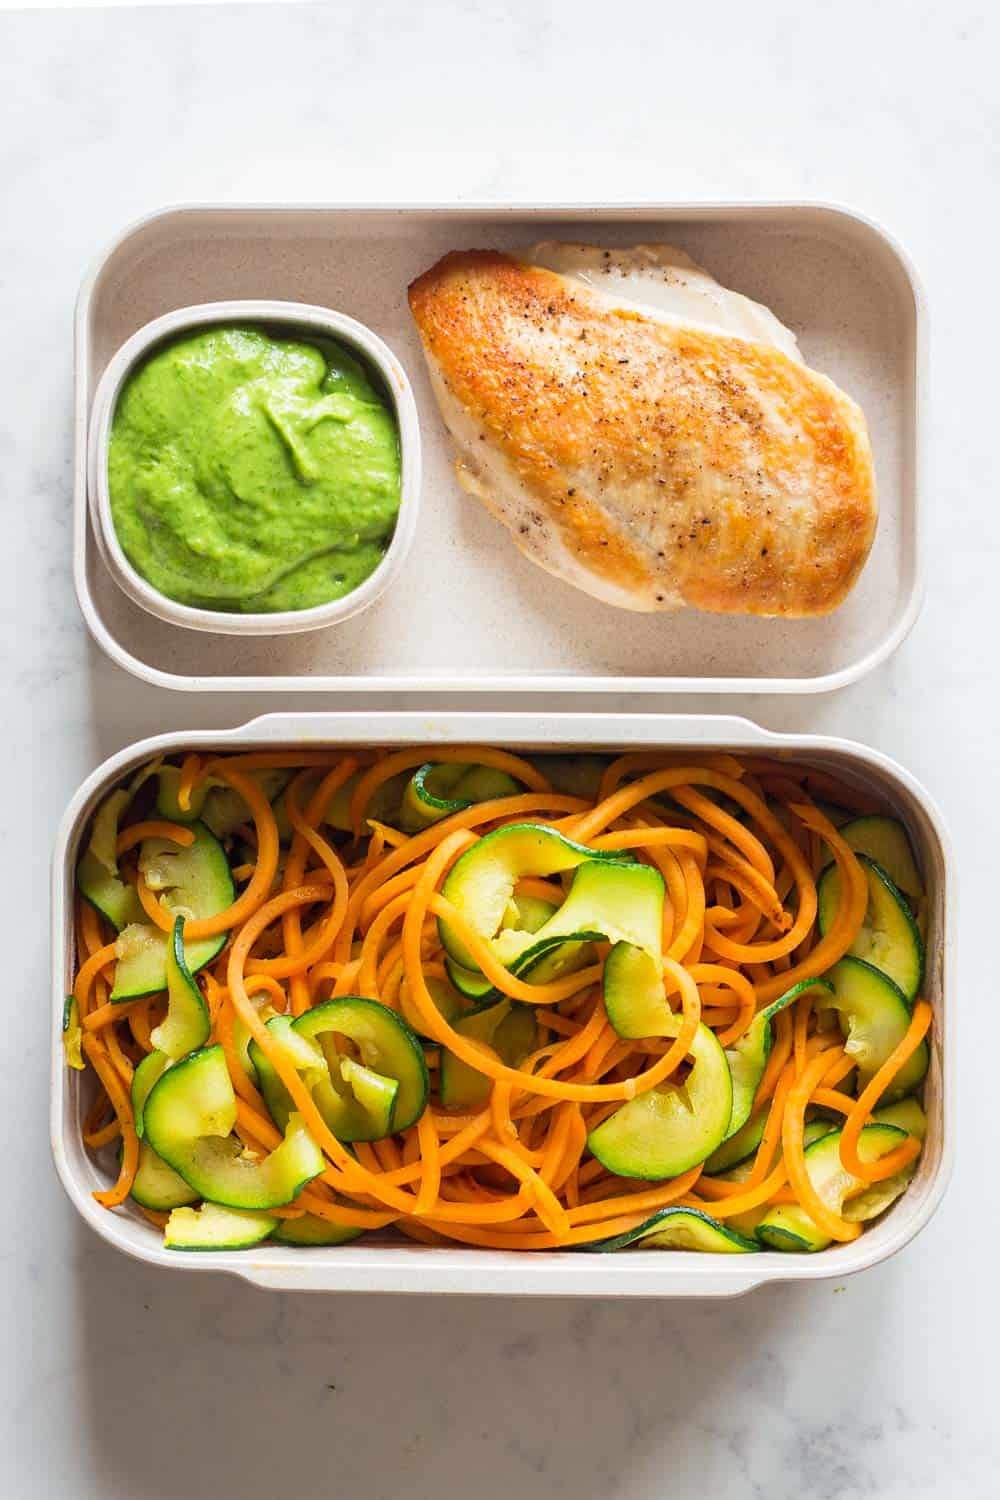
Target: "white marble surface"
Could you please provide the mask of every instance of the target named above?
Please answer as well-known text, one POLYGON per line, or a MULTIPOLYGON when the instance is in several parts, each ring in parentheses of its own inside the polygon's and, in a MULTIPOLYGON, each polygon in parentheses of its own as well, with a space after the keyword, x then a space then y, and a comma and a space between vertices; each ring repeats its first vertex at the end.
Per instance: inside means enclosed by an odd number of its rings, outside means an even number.
POLYGON ((281 1495, 548 1497, 761 1496, 810 1500, 996 1495, 995 1350, 1000 1329, 995 1267, 1000 1211, 989 1173, 996 1137, 995 1048, 975 1042, 998 1002, 981 935, 995 928, 999 797, 989 783, 1000 720, 996 698, 996 75, 1000 14, 983 3, 689 4, 491 0, 345 0, 334 7, 0 13, 0 133, 4 563, 0 654, 7 728, 2 810, 7 931, 15 934, 1 1037, 6 1114, 0 1496, 82 1500, 260 1500, 281 1495), (82 269, 115 228, 156 204, 179 199, 815 196, 849 202, 889 223, 914 253, 933 307, 929 598, 921 622, 895 660, 866 683, 827 700, 748 700, 737 705, 773 727, 814 727, 867 739, 903 759, 938 795, 954 831, 964 889, 959 1170, 939 1218, 898 1260, 847 1284, 763 1292, 729 1305, 577 1304, 273 1296, 205 1275, 162 1276, 124 1260, 77 1224, 49 1165, 46 1135, 47 932, 46 869, 49 836, 69 792, 100 757, 135 737, 167 726, 236 723, 257 706, 248 700, 171 697, 128 679, 95 655, 79 621, 69 581, 71 305, 82 269))

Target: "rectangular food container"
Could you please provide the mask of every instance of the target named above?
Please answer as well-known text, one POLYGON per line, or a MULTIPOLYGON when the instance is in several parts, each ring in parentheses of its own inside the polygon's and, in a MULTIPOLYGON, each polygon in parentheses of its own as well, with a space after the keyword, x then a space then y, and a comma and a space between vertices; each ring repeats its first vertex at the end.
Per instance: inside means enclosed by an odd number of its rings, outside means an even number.
POLYGON ((881 1262, 901 1248, 927 1223, 943 1195, 951 1167, 954 1095, 955 1017, 955 905, 953 864, 939 814, 919 783, 889 758, 856 744, 827 737, 770 733, 740 718, 707 716, 604 716, 444 713, 321 713, 265 716, 230 732, 173 733, 147 739, 116 754, 90 776, 71 801, 58 834, 53 866, 53 954, 51 1138, 55 1164, 68 1194, 81 1216, 112 1245, 155 1266, 232 1272, 260 1286, 286 1290, 431 1292, 536 1295, 706 1297, 740 1294, 764 1283, 842 1277, 881 1262), (72 900, 76 855, 89 815, 110 786, 151 756, 207 747, 231 751, 280 746, 462 744, 499 744, 517 749, 615 751, 649 748, 761 752, 826 768, 887 800, 905 822, 921 859, 929 895, 926 995, 934 1007, 935 1021, 926 1096, 930 1130, 915 1178, 905 1195, 858 1239, 811 1256, 767 1251, 735 1258, 685 1251, 634 1250, 603 1256, 566 1252, 529 1253, 429 1247, 375 1235, 339 1247, 299 1250, 269 1244, 249 1251, 187 1254, 162 1249, 158 1232, 129 1208, 112 1214, 96 1205, 91 1192, 106 1183, 82 1146, 79 1128, 83 1075, 65 1068, 61 1042, 63 1000, 72 976, 72 900))
POLYGON ((204 691, 810 692, 832 689, 855 680, 886 658, 905 637, 922 602, 922 550, 919 505, 925 309, 921 291, 905 255, 887 234, 865 218, 840 208, 797 203, 618 206, 184 207, 156 214, 131 227, 113 244, 81 288, 76 325, 74 572, 81 609, 96 641, 118 665, 159 686, 204 691), (545 237, 618 245, 659 240, 677 243, 724 283, 768 305, 797 335, 806 361, 832 377, 859 401, 871 427, 880 499, 880 522, 873 554, 849 600, 831 616, 801 622, 697 613, 646 615, 611 608, 552 578, 522 557, 498 522, 456 486, 450 446, 427 380, 421 347, 406 304, 406 285, 447 250, 468 247, 524 248, 545 237), (124 341, 147 321, 185 305, 238 298, 279 299, 328 307, 361 320, 389 344, 412 380, 423 439, 423 505, 418 535, 402 573, 375 606, 353 621, 299 635, 251 640, 206 636, 152 618, 130 601, 110 576, 96 548, 87 513, 87 433, 94 390, 105 366, 124 341))

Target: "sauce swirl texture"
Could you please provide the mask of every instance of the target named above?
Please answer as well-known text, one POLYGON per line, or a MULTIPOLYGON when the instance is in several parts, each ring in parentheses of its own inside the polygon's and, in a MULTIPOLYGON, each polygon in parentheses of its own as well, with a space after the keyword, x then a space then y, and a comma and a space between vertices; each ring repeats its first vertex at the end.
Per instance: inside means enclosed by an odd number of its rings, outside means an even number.
POLYGON ((129 561, 152 586, 180 604, 229 612, 271 612, 306 609, 343 597, 359 586, 377 567, 392 536, 400 503, 399 436, 390 403, 357 357, 331 338, 275 337, 255 328, 220 327, 189 334, 154 352, 127 381, 114 412, 109 450, 109 486, 113 526, 129 561))

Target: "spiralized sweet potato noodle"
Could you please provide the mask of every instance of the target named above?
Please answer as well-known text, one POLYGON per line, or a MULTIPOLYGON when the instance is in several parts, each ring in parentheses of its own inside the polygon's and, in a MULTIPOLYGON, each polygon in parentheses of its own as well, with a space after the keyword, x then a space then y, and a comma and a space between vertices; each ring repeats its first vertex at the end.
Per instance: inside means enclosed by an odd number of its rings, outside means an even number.
MULTIPOLYGON (((708 1024, 726 1048, 738 1043, 759 1010, 800 982, 822 974, 850 949, 865 916, 868 885, 855 855, 810 797, 812 787, 834 801, 839 787, 828 773, 730 756, 623 755, 608 765, 593 798, 552 790, 542 762, 494 748, 260 752, 183 759, 179 798, 182 811, 207 776, 239 793, 248 805, 254 850, 240 893, 224 912, 186 924, 185 940, 226 933, 226 946, 198 978, 237 1096, 236 1133, 249 1150, 268 1153, 282 1140, 245 1065, 239 1035, 252 1035, 269 1059, 326 1159, 326 1167, 282 1213, 290 1217, 306 1212, 342 1226, 373 1230, 393 1225, 421 1241, 531 1250, 577 1246, 631 1230, 659 1208, 694 1203, 722 1221, 772 1203, 797 1201, 825 1234, 844 1241, 861 1231, 832 1211, 810 1183, 802 1149, 805 1112, 817 1103, 844 1114, 843 1166, 864 1183, 884 1180, 912 1160, 920 1145, 912 1137, 878 1163, 859 1159, 858 1136, 879 1098, 922 1040, 932 1017, 921 1000, 905 1038, 857 1101, 835 1089, 853 1065, 831 1032, 820 1030, 810 988, 775 1017, 773 1045, 753 1106, 767 1118, 756 1152, 741 1183, 710 1176, 698 1165, 670 1180, 644 1184, 613 1175, 587 1152, 588 1133, 628 1100, 682 1079, 697 1025, 708 1024), (665 890, 662 947, 664 994, 681 1017, 677 1037, 622 1040, 606 1019, 601 983, 606 944, 578 971, 544 984, 514 976, 440 890, 452 863, 484 834, 509 822, 543 824, 599 851, 620 850, 662 872, 665 890), (431 1095, 421 1118, 396 1136, 349 1150, 330 1130, 303 1079, 276 1046, 261 1009, 298 1016, 332 995, 360 993, 398 1012, 422 1034, 431 1077, 431 1095), (433 993, 447 976, 437 919, 446 918, 500 994, 535 1007, 538 1045, 515 1066, 453 1027, 433 993), (393 778, 428 761, 477 763, 508 774, 525 790, 473 804, 413 834, 364 816, 371 798, 393 778), (462 1115, 445 1109, 437 1089, 442 1048, 484 1075, 485 1104, 462 1115), (253 772, 282 766, 291 773, 284 799, 292 840, 283 852, 275 814, 253 772), (840 870, 841 903, 825 935, 817 931, 817 870, 832 858, 840 870), (324 820, 333 796, 348 783, 349 835, 334 835, 324 820)), ((110 1004, 117 945, 111 927, 81 897, 76 918, 78 965, 73 991, 98 1095, 80 1128, 92 1150, 121 1141, 116 1182, 94 1196, 109 1209, 124 1204, 134 1181, 139 1153, 130 1095, 133 1069, 152 1046, 150 1032, 165 1014, 165 996, 110 1004)), ((122 878, 133 881, 149 923, 169 932, 174 916, 138 874, 134 848, 145 836, 192 841, 185 825, 127 815, 118 840, 122 878)), ((558 877, 523 880, 522 893, 558 903, 565 889, 558 877)))

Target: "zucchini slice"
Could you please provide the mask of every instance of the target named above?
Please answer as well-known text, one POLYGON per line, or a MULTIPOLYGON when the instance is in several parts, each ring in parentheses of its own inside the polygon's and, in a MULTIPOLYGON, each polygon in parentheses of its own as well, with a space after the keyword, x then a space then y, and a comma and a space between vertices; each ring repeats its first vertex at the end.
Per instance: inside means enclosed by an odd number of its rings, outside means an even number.
POLYGON ((62 1031, 62 1042, 66 1066, 81 1072, 86 1067, 82 1054, 82 1030, 79 1018, 79 1009, 75 996, 71 993, 65 997, 63 1010, 62 1031))
POLYGON ((670 1034, 665 1028, 671 1024, 673 1015, 666 998, 660 963, 648 950, 622 940, 613 946, 605 962, 602 981, 604 1003, 609 1022, 618 1035, 629 1040, 662 1036, 670 1034))
POLYGON ((515 892, 502 922, 502 931, 510 928, 530 933, 537 933, 550 919, 558 908, 557 904, 531 894, 519 894, 515 892))
POLYGON ((156 807, 158 814, 171 822, 188 823, 199 819, 210 790, 218 784, 207 778, 191 789, 190 804, 186 810, 180 806, 179 795, 181 767, 165 763, 159 768, 156 807))
MULTIPOLYGON (((552 916, 558 908, 555 904, 534 896, 514 894, 505 913, 500 932, 510 929, 531 934, 537 932, 552 916)), ((454 990, 473 1002, 488 1003, 490 998, 500 994, 478 970, 465 969, 446 954, 445 965, 454 990)), ((560 956, 566 964, 576 961, 577 953, 570 944, 565 944, 560 956)), ((585 947, 589 954, 589 945, 580 944, 579 949, 581 955, 585 947)))
MULTIPOLYGON (((398 826, 402 796, 409 777, 409 772, 403 772, 380 785, 373 794, 365 810, 365 818, 398 826)), ((350 816, 350 805, 354 791, 364 772, 360 770, 352 774, 332 795, 322 820, 341 832, 354 834, 350 816)), ((284 847, 291 843, 293 832, 287 809, 286 786, 272 798, 272 808, 277 824, 280 842, 284 847)), ((299 795, 300 805, 305 809, 327 770, 317 769, 305 777, 299 795)))
MULTIPOLYGON (((181 809, 179 802, 180 767, 164 764, 160 767, 156 807, 160 815, 174 822, 189 823, 200 819, 219 839, 228 836, 242 823, 253 821, 251 809, 240 793, 223 781, 209 777, 192 790, 189 808, 181 809)), ((257 783, 268 802, 273 802, 292 778, 293 771, 281 768, 248 771, 247 776, 257 783)))
POLYGON ((356 1227, 338 1224, 307 1212, 298 1218, 280 1220, 271 1237, 274 1241, 295 1246, 330 1246, 343 1244, 358 1239, 364 1231, 356 1227))
MULTIPOLYGON (((868 905, 861 929, 848 951, 850 955, 865 960, 889 976, 901 990, 907 1002, 911 1003, 919 992, 924 972, 924 944, 907 901, 884 870, 865 854, 858 854, 858 859, 864 870, 868 885, 868 905)), ((837 866, 831 863, 821 875, 818 890, 818 921, 821 934, 825 934, 834 923, 840 901, 840 878, 837 866)))
MULTIPOLYGON (((843 1168, 840 1159, 841 1130, 834 1130, 807 1147, 805 1153, 806 1168, 813 1187, 832 1211, 854 1222, 864 1221, 881 1213, 904 1191, 915 1171, 915 1163, 884 1182, 866 1185, 843 1168)), ((789 1251, 813 1252, 826 1248, 832 1241, 798 1204, 781 1204, 769 1210, 757 1226, 757 1237, 771 1248, 789 1251)), ((859 1156, 866 1162, 876 1161, 903 1143, 908 1132, 892 1125, 879 1124, 864 1127, 859 1138, 859 1156)))
POLYGON ((365 1067, 399 1083, 392 1124, 393 1132, 399 1132, 414 1124, 426 1107, 429 1085, 423 1050, 418 1039, 400 1014, 372 999, 353 996, 343 996, 323 1002, 297 1019, 293 1027, 299 1035, 315 1041, 325 1036, 342 1035, 355 1044, 365 1067))
POLYGON ((515 795, 521 790, 520 784, 506 772, 487 766, 456 763, 428 763, 421 766, 408 781, 403 792, 400 810, 400 826, 406 831, 417 832, 454 813, 462 811, 479 802, 515 795))
MULTIPOLYGON (((293 1017, 277 1013, 265 1023, 289 1064, 305 1077, 311 1092, 314 1085, 327 1075, 327 1063, 321 1049, 314 1043, 298 1036, 294 1029, 293 1017)), ((249 1038, 247 1052, 251 1074, 256 1080, 271 1118, 278 1129, 284 1131, 294 1110, 294 1103, 268 1056, 254 1039, 249 1038)))
POLYGON ((144 921, 144 914, 134 887, 120 878, 116 849, 119 821, 132 798, 132 789, 120 788, 109 795, 95 813, 89 842, 77 865, 76 882, 83 897, 119 932, 131 923, 144 921))
POLYGON ((601 1253, 613 1252, 640 1244, 645 1248, 696 1251, 721 1254, 741 1254, 761 1251, 759 1243, 696 1209, 684 1207, 669 1207, 660 1211, 636 1228, 609 1239, 580 1247, 587 1251, 601 1253))
POLYGON ((478 1006, 483 1003, 489 1004, 497 992, 489 980, 479 970, 469 970, 458 964, 451 957, 445 956, 445 966, 451 986, 461 995, 478 1006))
POLYGON ((823 995, 833 995, 833 985, 826 979, 803 980, 792 987, 765 1009, 756 1015, 745 1033, 726 1052, 733 1083, 733 1106, 726 1139, 736 1134, 749 1119, 758 1087, 762 1078, 773 1043, 772 1019, 775 1015, 807 992, 816 991, 823 995))
POLYGON ((325 1159, 297 1115, 291 1115, 282 1144, 262 1159, 245 1152, 239 1140, 231 1134, 236 1118, 236 1102, 222 1047, 217 1044, 194 1053, 166 1070, 151 1090, 144 1107, 145 1136, 153 1150, 186 1181, 199 1196, 211 1202, 238 1209, 265 1209, 289 1203, 307 1182, 324 1169, 325 1159))
POLYGON ((143 921, 143 912, 134 888, 120 878, 117 854, 117 842, 120 820, 145 781, 159 772, 161 764, 160 757, 140 767, 125 788, 119 787, 108 796, 95 813, 87 847, 77 865, 77 885, 82 895, 119 931, 133 921, 143 921))
POLYGON ((230 1250, 250 1248, 260 1243, 271 1235, 280 1221, 263 1213, 243 1211, 206 1202, 198 1210, 187 1207, 176 1208, 170 1215, 164 1234, 164 1245, 168 1248, 183 1250, 230 1250))
MULTIPOLYGON (((405 771, 394 776, 375 789, 364 811, 364 818, 396 826, 400 823, 402 797, 411 775, 405 771)), ((354 830, 350 815, 350 806, 357 784, 365 773, 358 769, 333 793, 322 820, 341 832, 353 834, 354 830)), ((272 799, 272 807, 277 823, 280 842, 287 846, 291 841, 293 830, 288 816, 285 789, 272 799)), ((326 771, 317 770, 305 778, 300 792, 300 803, 305 808, 326 771)))
MULTIPOLYGON (((610 1171, 622 1177, 656 1180, 674 1177, 706 1159, 724 1140, 732 1110, 733 1092, 727 1057, 712 1031, 700 1022, 689 1051, 694 1064, 684 1083, 661 1085, 632 1099, 588 1134, 588 1150, 610 1171)), ((682 1018, 673 1014, 661 1035, 677 1036, 682 1018)))
POLYGON ((895 818, 878 815, 869 815, 855 818, 844 824, 840 831, 843 838, 856 853, 866 855, 884 871, 915 909, 924 895, 924 888, 910 840, 903 824, 895 818))
POLYGON ((170 1060, 164 1052, 155 1050, 145 1056, 134 1069, 131 1090, 131 1102, 136 1132, 141 1141, 144 1135, 144 1114, 145 1104, 152 1089, 162 1075, 170 1065, 170 1060))
POLYGON ((863 1192, 847 1200, 842 1207, 842 1216, 848 1222, 865 1223, 881 1215, 905 1191, 916 1172, 916 1161, 886 1180, 873 1183, 863 1192))
POLYGON ((498 959, 530 982, 546 982, 582 965, 592 941, 603 939, 617 945, 624 942, 646 953, 658 964, 662 931, 664 884, 660 871, 639 863, 587 862, 576 869, 565 901, 535 933, 529 934, 510 928, 502 929, 491 944, 498 959))
MULTIPOLYGON (((860 1091, 901 1041, 909 1025, 910 1011, 903 993, 884 972, 861 959, 847 956, 840 960, 825 976, 832 991, 817 1000, 817 1008, 836 1010, 845 1041, 845 1052, 857 1062, 860 1091)), ((929 1049, 923 1041, 894 1080, 887 1103, 913 1090, 925 1076, 929 1063, 929 1049)))
POLYGON ((144 1139, 140 1142, 138 1167, 130 1194, 131 1198, 142 1207, 159 1212, 168 1212, 176 1208, 198 1202, 199 1196, 178 1173, 160 1158, 144 1139))
MULTIPOLYGON (((454 1019, 478 1008, 475 1004, 450 982, 432 975, 425 978, 425 982, 437 1009, 445 1021, 453 1023, 454 1019)), ((423 1028, 424 1024, 413 1003, 405 979, 400 988, 400 1003, 402 1014, 416 1035, 436 1046, 423 1028)))
MULTIPOLYGON (((186 849, 166 839, 154 838, 143 841, 138 864, 149 889, 159 894, 168 912, 201 920, 225 910, 235 899, 235 889, 228 861, 220 843, 202 822, 190 824, 195 841, 186 849)), ((119 954, 110 1001, 119 1002, 163 991, 167 986, 168 935, 145 921, 128 925, 121 933, 118 942, 119 954)), ((192 975, 222 951, 227 933, 185 944, 185 966, 192 975)))
POLYGON ((400 826, 407 832, 417 832, 454 813, 467 809, 471 803, 452 794, 468 767, 458 763, 436 764, 429 762, 417 768, 404 788, 400 810, 400 826))
POLYGON ((876 1110, 871 1118, 877 1123, 897 1126, 923 1142, 926 1138, 927 1118, 922 1106, 913 1097, 907 1097, 894 1104, 876 1110))
POLYGON ((207 1004, 187 965, 183 940, 185 918, 178 915, 168 942, 165 964, 168 1007, 164 1021, 150 1033, 152 1045, 173 1062, 202 1046, 208 1041, 211 1027, 207 1004))
POLYGON ((523 784, 508 773, 497 768, 479 764, 467 766, 463 775, 452 790, 452 796, 471 805, 515 795, 523 791, 523 784))
MULTIPOLYGON (((374 1000, 345 996, 323 1002, 294 1020, 278 1015, 266 1025, 304 1080, 333 1135, 345 1142, 377 1140, 410 1127, 425 1109, 430 1084, 421 1043, 402 1017, 374 1000), (335 1036, 345 1036, 355 1044, 361 1055, 361 1063, 337 1050, 335 1036)), ((249 1052, 268 1109, 280 1129, 295 1106, 265 1053, 252 1041, 249 1052)))
POLYGON ((317 1102, 327 1121, 340 1139, 363 1140, 362 1130, 370 1133, 372 1139, 381 1139, 392 1133, 400 1085, 397 1079, 388 1077, 364 1066, 348 1056, 334 1060, 327 1079, 321 1079, 315 1090, 317 1102), (340 1077, 345 1088, 341 1089, 336 1080, 338 1065, 340 1077), (355 1121, 353 1133, 349 1127, 355 1121))
MULTIPOLYGON (((675 1034, 663 1028, 675 1019, 666 1001, 658 966, 648 953, 620 942, 609 952, 604 971, 604 1002, 610 1024, 620 1036, 630 1039, 675 1034)), ((732 1108, 725 1139, 737 1134, 750 1117, 754 1100, 773 1042, 772 1018, 804 993, 815 989, 832 994, 832 987, 827 981, 814 979, 799 982, 756 1016, 742 1037, 725 1051, 732 1084, 732 1108)), ((723 1158, 731 1166, 756 1147, 754 1140, 740 1156, 723 1158)))
MULTIPOLYGON (((200 818, 214 834, 221 839, 229 835, 243 823, 253 823, 253 817, 250 807, 238 791, 228 785, 212 786, 205 801, 200 818)), ((258 783, 262 792, 270 803, 281 793, 292 778, 293 772, 285 769, 265 769, 246 773, 258 783)))
MULTIPOLYGON (((483 837, 456 860, 442 886, 442 895, 460 912, 484 941, 492 942, 499 933, 518 880, 526 876, 547 876, 572 870, 591 862, 619 867, 624 864, 618 851, 594 851, 571 841, 552 829, 537 824, 517 824, 505 826, 483 837)), ((443 919, 439 919, 439 932, 446 951, 463 968, 476 971, 475 957, 467 950, 454 929, 443 919)), ((516 943, 508 942, 504 963, 524 956, 531 945, 526 939, 516 943)), ((557 920, 566 903, 551 918, 557 920)))
MULTIPOLYGON (((753 1162, 750 1158, 755 1153, 766 1122, 768 1110, 764 1109, 747 1123, 744 1130, 756 1127, 756 1137, 751 1151, 738 1163, 729 1169, 713 1171, 722 1181, 737 1183, 745 1181, 752 1170, 753 1162)), ((767 1205, 760 1205, 725 1219, 725 1226, 738 1234, 755 1237, 757 1227, 768 1211, 767 1205)), ((833 1128, 828 1120, 816 1120, 805 1123, 803 1135, 806 1147, 830 1133, 833 1128)), ((720 1156, 738 1138, 734 1136, 722 1146, 716 1156, 720 1156)))
POLYGON ((722 1175, 754 1156, 761 1141, 768 1117, 768 1107, 763 1107, 756 1114, 752 1114, 739 1129, 728 1135, 706 1161, 705 1170, 708 1175, 722 1175))
MULTIPOLYGON (((474 1012, 453 1022, 454 1029, 465 1036, 492 1049, 506 1065, 516 1068, 537 1046, 537 1024, 532 1007, 504 999, 491 1007, 474 1012)), ((439 1092, 442 1106, 455 1110, 474 1110, 480 1108, 488 1101, 493 1084, 489 1077, 448 1050, 442 1049, 439 1078, 439 1092)))
MULTIPOLYGON (((236 1054, 244 1071, 252 1081, 256 1081, 256 1069, 250 1054, 252 1035, 238 1014, 234 1019, 233 1034, 233 1043, 236 1054)), ((250 1001, 262 1021, 267 1022, 280 1014, 271 1003, 267 993, 259 993, 250 997, 250 1001)))
MULTIPOLYGON (((365 818, 393 825, 399 824, 403 793, 410 778, 410 772, 404 771, 384 782, 375 791, 365 809, 365 818)), ((350 816, 350 805, 354 791, 364 772, 359 769, 333 795, 323 820, 340 831, 354 834, 350 816)))

